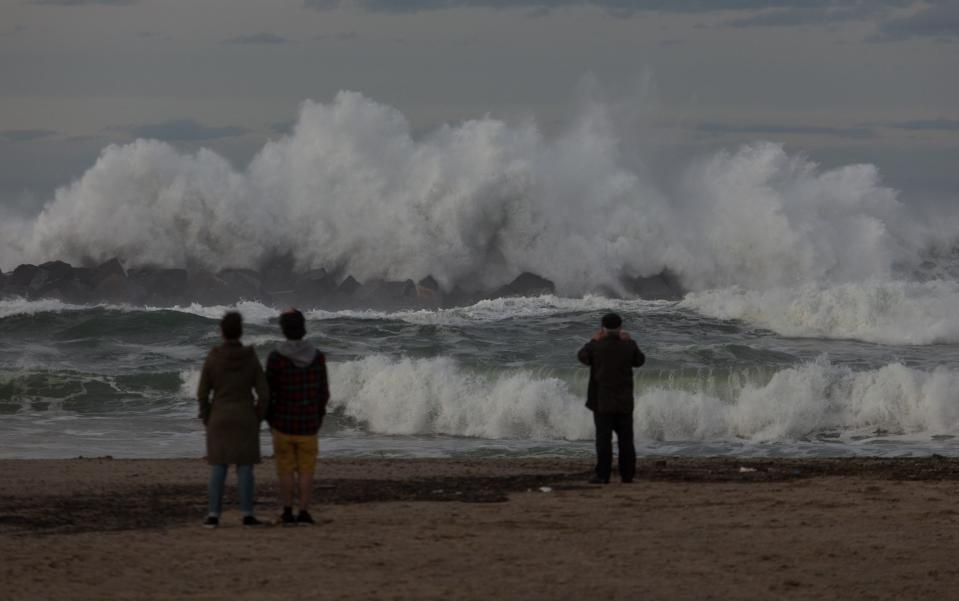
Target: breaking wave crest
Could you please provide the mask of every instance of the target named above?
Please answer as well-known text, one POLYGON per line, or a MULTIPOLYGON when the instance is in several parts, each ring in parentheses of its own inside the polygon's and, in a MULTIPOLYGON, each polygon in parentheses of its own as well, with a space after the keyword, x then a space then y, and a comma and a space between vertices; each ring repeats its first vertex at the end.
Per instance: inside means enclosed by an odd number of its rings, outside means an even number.
MULTIPOLYGON (((323 321, 338 320, 399 321, 417 325, 453 326, 613 310, 632 316, 679 310, 692 311, 711 319, 736 320, 789 337, 846 339, 892 345, 959 344, 959 282, 937 280, 928 282, 878 281, 828 286, 810 285, 756 291, 736 287, 690 293, 681 302, 616 299, 590 295, 576 299, 550 295, 483 300, 469 306, 438 309, 387 311, 359 310, 307 311, 307 318, 321 329, 323 321)), ((239 310, 249 324, 266 325, 276 318, 279 309, 254 301, 244 301, 231 305, 192 305, 167 307, 120 305, 75 305, 56 300, 28 300, 15 298, 0 300, 0 320, 17 316, 100 310, 128 313, 143 312, 166 312, 217 320, 228 310, 239 310)))
MULTIPOLYGON (((821 360, 782 370, 760 379, 747 373, 729 373, 720 387, 701 379, 674 385, 643 374, 637 378, 635 424, 637 437, 652 440, 698 440, 746 439, 754 442, 793 441, 828 433, 849 436, 861 433, 926 434, 959 434, 959 411, 954 392, 959 386, 959 372, 943 368, 925 372, 894 363, 871 371, 856 371, 821 360)), ((480 372, 464 369, 449 358, 403 359, 373 356, 356 361, 331 365, 332 409, 361 423, 370 432, 395 435, 436 434, 497 439, 520 438, 582 440, 592 438, 592 423, 583 404, 584 379, 571 380, 529 370, 480 372)))
MULTIPOLYGON (((944 368, 917 370, 895 362, 873 370, 859 371, 821 359, 778 371, 738 370, 679 379, 644 368, 637 375, 635 430, 639 440, 669 442, 791 442, 822 439, 849 441, 857 439, 896 436, 912 439, 959 435, 959 408, 954 391, 959 390, 959 370, 944 368)), ((375 355, 356 360, 330 364, 333 420, 324 435, 337 436, 336 428, 353 423, 363 432, 382 435, 451 436, 507 440, 592 440, 592 418, 584 406, 585 370, 558 372, 530 369, 470 369, 447 357, 415 359, 375 355)), ((25 370, 0 372, 0 414, 27 411, 109 416, 166 414, 174 407, 177 418, 190 418, 196 409, 193 401, 200 371, 194 367, 177 372, 118 377, 25 370)))
POLYGON ((187 155, 162 142, 147 140, 106 147, 96 163, 76 181, 60 189, 36 219, 3 227, 1 255, 5 263, 54 259, 102 261, 119 255, 131 266, 256 267, 275 253, 291 253, 301 268, 341 269, 361 279, 435 277, 444 288, 497 286, 526 270, 553 280, 564 296, 620 288, 622 276, 652 275, 668 267, 693 291, 735 285, 755 290, 807 281, 841 283, 888 277, 897 269, 915 266, 930 237, 929 228, 901 206, 895 191, 883 186, 875 166, 858 164, 825 171, 805 157, 790 155, 778 144, 758 142, 691 162, 677 181, 662 182, 624 166, 643 161, 632 148, 625 148, 602 106, 592 105, 557 136, 545 137, 533 122, 511 125, 490 116, 440 128, 417 137, 401 112, 353 92, 340 92, 331 103, 304 102, 292 134, 267 143, 246 168, 239 170, 210 150, 187 155))
MULTIPOLYGON (((483 300, 468 306, 443 309, 402 310, 398 311, 352 310, 312 310, 305 313, 308 320, 315 321, 342 319, 373 320, 394 320, 421 325, 446 325, 500 321, 588 311, 618 310, 639 313, 673 305, 671 301, 623 300, 589 295, 579 299, 545 295, 537 297, 517 297, 483 300)), ((255 301, 242 301, 232 305, 203 305, 196 303, 182 306, 162 307, 102 304, 96 305, 75 305, 52 299, 34 300, 12 298, 0 300, 0 319, 14 316, 91 310, 98 309, 126 312, 172 312, 219 320, 226 311, 237 310, 242 313, 246 322, 262 325, 277 317, 280 309, 255 301)))
POLYGON ((759 291, 734 288, 706 291, 688 295, 680 305, 716 319, 735 319, 769 329, 783 336, 852 339, 884 344, 923 345, 942 343, 959 343, 959 283, 939 280, 927 282, 877 281, 836 285, 829 287, 813 284, 790 288, 777 288, 759 291))

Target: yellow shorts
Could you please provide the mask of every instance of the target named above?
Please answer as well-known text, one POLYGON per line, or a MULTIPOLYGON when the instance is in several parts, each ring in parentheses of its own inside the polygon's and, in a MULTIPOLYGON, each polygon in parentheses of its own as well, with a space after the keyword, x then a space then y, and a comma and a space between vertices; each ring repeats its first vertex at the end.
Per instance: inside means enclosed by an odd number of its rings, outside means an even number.
POLYGON ((287 474, 296 471, 300 473, 314 473, 316 461, 318 453, 318 437, 314 435, 297 435, 285 434, 272 428, 273 444, 277 474, 287 474))

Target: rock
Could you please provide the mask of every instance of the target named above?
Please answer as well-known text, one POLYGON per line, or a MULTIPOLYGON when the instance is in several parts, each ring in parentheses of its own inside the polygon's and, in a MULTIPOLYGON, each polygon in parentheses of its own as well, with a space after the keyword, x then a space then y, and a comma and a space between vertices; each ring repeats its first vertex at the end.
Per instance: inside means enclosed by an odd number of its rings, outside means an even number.
POLYGON ((680 300, 685 294, 678 278, 668 270, 664 270, 660 273, 652 276, 644 276, 624 279, 624 286, 628 292, 643 299, 654 300, 680 300))
POLYGON ((356 308, 389 310, 422 306, 417 294, 417 286, 412 280, 394 281, 377 279, 361 284, 354 278, 348 275, 324 300, 323 306, 327 308, 356 308))
POLYGON ((520 296, 536 296, 555 293, 555 286, 553 282, 535 274, 524 272, 508 284, 498 289, 492 293, 491 298, 511 297, 520 296))
POLYGON ((225 269, 217 273, 217 277, 224 282, 228 288, 235 296, 235 300, 264 300, 264 294, 261 275, 260 273, 249 269, 225 269))
POLYGON ((126 272, 117 258, 113 258, 91 269, 90 276, 92 285, 96 286, 103 280, 112 275, 118 275, 125 278, 127 276, 126 272))
POLYGON ((74 277, 74 268, 68 263, 61 261, 51 261, 42 264, 37 268, 42 272, 46 273, 51 280, 57 280, 70 279, 74 277))
POLYGON ((430 275, 429 275, 417 282, 418 287, 427 289, 431 290, 435 292, 440 290, 439 283, 430 275))
POLYGON ((50 298, 59 299, 72 304, 82 304, 91 302, 94 298, 94 287, 91 281, 89 268, 75 268, 62 261, 52 261, 41 264, 28 287, 28 291, 31 298, 50 298))
POLYGON ((93 291, 93 297, 101 301, 119 304, 137 304, 141 302, 146 295, 144 290, 125 276, 117 273, 112 273, 102 279, 95 287, 93 291))
POLYGON ((41 291, 40 297, 57 298, 72 304, 84 304, 89 303, 94 300, 94 288, 86 281, 74 277, 74 278, 60 281, 41 291))
POLYGON ((264 262, 260 270, 260 276, 263 290, 267 293, 271 295, 275 293, 290 293, 294 288, 294 279, 293 275, 294 261, 290 254, 271 257, 264 262))
POLYGON ((186 300, 204 305, 233 305, 238 299, 233 294, 229 283, 215 274, 205 271, 189 273, 186 300))
POLYGON ((297 274, 294 282, 292 303, 303 308, 316 308, 337 291, 335 280, 325 269, 320 268, 297 274))
POLYGON ((400 281, 378 280, 373 280, 366 283, 354 292, 353 298, 359 306, 365 308, 388 309, 406 308, 416 305, 416 284, 411 280, 400 281))
POLYGON ((27 296, 32 299, 49 298, 65 300, 72 302, 84 302, 88 299, 89 287, 80 285, 75 282, 75 271, 72 266, 62 261, 50 261, 38 266, 26 289, 27 296))
POLYGON ((25 291, 34 277, 40 270, 37 266, 30 264, 23 264, 16 267, 9 277, 7 283, 11 288, 22 289, 25 291))
POLYGON ((363 286, 352 276, 348 275, 339 285, 336 290, 337 294, 344 297, 350 297, 363 286))
POLYGON ((432 300, 438 298, 440 295, 440 288, 438 282, 431 276, 427 276, 416 283, 416 297, 425 300, 432 300))
POLYGON ((448 294, 444 295, 443 304, 448 307, 453 306, 469 306, 474 304, 483 299, 491 298, 491 294, 465 290, 457 284, 448 294))
POLYGON ((73 269, 74 279, 82 282, 87 285, 92 287, 92 281, 93 269, 85 267, 75 267, 73 269))
POLYGON ((130 270, 127 275, 128 279, 143 290, 144 294, 143 302, 157 306, 167 306, 180 303, 187 300, 185 293, 188 289, 189 277, 188 272, 183 269, 172 269, 153 267, 146 267, 135 270, 130 270))
POLYGON ((446 301, 446 296, 441 289, 438 282, 431 276, 427 276, 416 283, 415 290, 415 294, 417 302, 417 306, 429 308, 434 308, 442 306, 446 301))

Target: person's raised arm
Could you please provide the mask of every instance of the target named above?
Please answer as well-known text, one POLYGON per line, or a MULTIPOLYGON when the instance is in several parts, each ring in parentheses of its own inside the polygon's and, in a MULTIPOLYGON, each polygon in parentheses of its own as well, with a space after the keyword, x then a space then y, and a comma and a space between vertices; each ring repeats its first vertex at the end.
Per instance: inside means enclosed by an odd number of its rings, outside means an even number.
POLYGON ((578 351, 577 356, 578 360, 583 364, 589 366, 592 364, 591 341, 588 342, 578 351))
POLYGON ((633 367, 638 367, 642 366, 645 362, 646 357, 635 342, 632 343, 634 347, 633 352, 632 363, 633 367))

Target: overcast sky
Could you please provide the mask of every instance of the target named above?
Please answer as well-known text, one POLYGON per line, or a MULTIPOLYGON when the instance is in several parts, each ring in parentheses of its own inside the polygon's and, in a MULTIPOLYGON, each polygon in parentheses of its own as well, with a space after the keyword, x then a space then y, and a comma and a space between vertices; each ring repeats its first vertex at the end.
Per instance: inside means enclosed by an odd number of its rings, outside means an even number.
POLYGON ((403 111, 416 131, 487 114, 510 121, 534 118, 547 133, 567 121, 584 95, 603 97, 623 118, 623 138, 639 140, 650 165, 678 153, 693 155, 755 139, 775 140, 828 166, 865 161, 878 164, 887 182, 903 191, 903 198, 956 199, 959 182, 959 2, 892 0, 519 0, 0 0, 0 206, 35 212, 53 193, 92 165, 104 145, 146 137, 162 139, 188 151, 207 146, 229 158, 240 170, 262 144, 286 131, 303 99, 329 102, 338 90, 354 90, 403 111))

